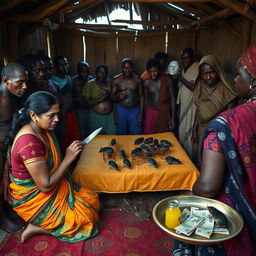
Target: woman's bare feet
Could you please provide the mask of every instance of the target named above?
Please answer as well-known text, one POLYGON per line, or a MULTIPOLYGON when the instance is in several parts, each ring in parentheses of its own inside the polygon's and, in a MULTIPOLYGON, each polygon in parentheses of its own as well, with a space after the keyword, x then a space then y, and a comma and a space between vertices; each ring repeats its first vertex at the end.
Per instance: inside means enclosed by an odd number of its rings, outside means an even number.
POLYGON ((42 228, 34 225, 32 224, 28 224, 28 225, 24 231, 23 232, 21 236, 21 242, 23 243, 29 238, 32 236, 37 235, 46 234, 50 234, 50 232, 49 231, 42 228))

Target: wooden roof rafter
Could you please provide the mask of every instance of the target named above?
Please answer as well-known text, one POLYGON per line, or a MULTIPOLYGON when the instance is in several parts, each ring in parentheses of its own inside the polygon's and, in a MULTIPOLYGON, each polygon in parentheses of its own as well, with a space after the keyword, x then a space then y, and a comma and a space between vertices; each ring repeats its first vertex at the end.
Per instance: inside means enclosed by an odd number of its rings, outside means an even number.
POLYGON ((175 18, 179 18, 185 20, 192 21, 196 19, 196 18, 191 15, 186 13, 187 12, 182 13, 180 10, 180 12, 176 12, 169 6, 165 3, 155 3, 154 5, 158 6, 167 12, 171 13, 175 18))
POLYGON ((34 10, 34 16, 32 11, 30 14, 24 15, 15 15, 10 17, 9 20, 13 21, 28 22, 39 22, 45 18, 48 17, 59 10, 62 7, 69 2, 71 1, 69 0, 60 0, 58 1, 53 1, 53 2, 50 6, 48 1, 42 6, 39 7, 43 10, 36 15, 35 14, 38 10, 38 8, 34 10))
POLYGON ((187 4, 188 3, 177 3, 176 5, 180 7, 190 13, 193 13, 196 17, 201 18, 203 18, 207 16, 207 13, 206 13, 199 9, 187 4))
POLYGON ((251 20, 255 21, 256 19, 256 12, 251 10, 247 10, 246 5, 245 5, 241 3, 236 0, 218 0, 218 2, 222 3, 222 4, 238 13, 239 13, 244 16, 251 20))
POLYGON ((98 1, 85 7, 77 9, 75 9, 71 12, 69 12, 65 14, 66 16, 66 20, 70 22, 71 21, 73 21, 79 18, 84 16, 86 13, 90 12, 91 9, 95 8, 104 2, 106 0, 98 0, 98 1))
POLYGON ((203 19, 201 19, 191 23, 190 25, 184 27, 187 29, 194 26, 199 27, 208 23, 217 21, 218 20, 223 19, 229 16, 236 14, 237 13, 233 10, 228 8, 226 8, 214 14, 203 19))
POLYGON ((14 1, 9 1, 9 2, 1 6, 0 13, 3 13, 9 11, 9 10, 14 8, 19 5, 23 3, 25 0, 12 0, 14 1))
POLYGON ((149 26, 160 26, 177 25, 188 25, 189 23, 188 21, 184 20, 165 21, 154 21, 150 22, 146 21, 132 20, 122 20, 116 19, 118 20, 112 20, 113 23, 120 23, 135 24, 139 24, 149 26))

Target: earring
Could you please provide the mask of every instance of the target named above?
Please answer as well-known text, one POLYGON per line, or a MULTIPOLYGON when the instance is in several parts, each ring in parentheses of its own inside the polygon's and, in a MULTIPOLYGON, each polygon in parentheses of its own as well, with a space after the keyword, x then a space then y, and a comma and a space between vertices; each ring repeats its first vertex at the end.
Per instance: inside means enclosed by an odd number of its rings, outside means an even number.
POLYGON ((250 84, 249 89, 251 90, 253 86, 254 85, 250 84))

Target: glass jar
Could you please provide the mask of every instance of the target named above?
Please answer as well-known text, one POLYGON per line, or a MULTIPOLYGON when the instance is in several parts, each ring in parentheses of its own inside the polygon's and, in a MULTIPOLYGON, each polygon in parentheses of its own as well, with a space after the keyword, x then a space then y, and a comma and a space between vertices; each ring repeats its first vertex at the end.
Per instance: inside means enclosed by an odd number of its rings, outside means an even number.
POLYGON ((165 215, 165 224, 167 228, 173 229, 180 224, 180 220, 181 212, 179 208, 179 202, 177 200, 173 200, 169 202, 168 207, 166 210, 165 215))

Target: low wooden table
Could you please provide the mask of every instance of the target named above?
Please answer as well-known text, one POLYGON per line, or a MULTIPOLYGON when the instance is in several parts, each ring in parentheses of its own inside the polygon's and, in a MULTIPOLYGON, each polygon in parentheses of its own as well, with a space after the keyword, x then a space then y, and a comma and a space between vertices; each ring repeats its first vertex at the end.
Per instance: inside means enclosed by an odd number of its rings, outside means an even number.
POLYGON ((72 175, 74 181, 96 192, 115 193, 124 193, 134 191, 140 192, 155 191, 187 190, 191 190, 194 183, 197 179, 199 175, 199 172, 187 155, 177 140, 173 133, 168 132, 159 134, 145 135, 97 135, 83 150, 77 165, 72 175), (132 163, 131 150, 135 148, 134 140, 139 137, 152 137, 159 140, 164 139, 169 140, 172 144, 169 155, 179 159, 183 163, 179 165, 168 165, 166 161, 162 160, 158 155, 154 157, 160 168, 154 168, 146 163, 139 165, 133 164, 132 169, 125 168, 117 153, 115 160, 119 167, 119 171, 108 168, 108 163, 103 162, 103 154, 98 152, 101 147, 108 146, 112 138, 116 138, 119 144, 119 148, 125 150, 127 154, 127 157, 132 163))

